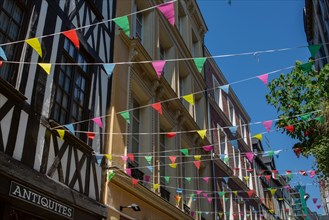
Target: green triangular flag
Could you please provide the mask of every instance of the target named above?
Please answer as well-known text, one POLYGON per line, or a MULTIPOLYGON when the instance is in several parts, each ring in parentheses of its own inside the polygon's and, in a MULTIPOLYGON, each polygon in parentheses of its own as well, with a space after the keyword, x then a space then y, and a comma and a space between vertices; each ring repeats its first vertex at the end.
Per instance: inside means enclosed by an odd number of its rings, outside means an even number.
POLYGON ((225 156, 227 157, 224 157, 224 162, 227 163, 229 162, 229 157, 225 156))
POLYGON ((273 156, 275 152, 272 150, 270 151, 268 151, 267 155, 271 157, 273 157, 273 156))
MULTIPOLYGON (((225 203, 229 198, 224 198, 225 203)), ((228 213, 227 212, 227 214, 228 214, 228 213)))
POLYGON ((194 58, 194 62, 199 72, 201 73, 205 62, 207 58, 201 57, 203 58, 194 58))
POLYGON ((151 165, 152 157, 153 156, 145 156, 146 161, 151 165))
POLYGON ((130 37, 130 29, 129 20, 127 16, 122 16, 124 17, 119 17, 112 20, 124 31, 124 32, 126 35, 130 37))
POLYGON ((313 119, 315 119, 316 120, 322 123, 321 124, 325 123, 324 122, 324 116, 320 116, 313 119))
POLYGON ((180 149, 180 152, 184 154, 186 156, 190 155, 189 154, 188 149, 180 149))
POLYGON ((307 120, 311 117, 311 114, 305 114, 301 116, 300 116, 302 120, 306 121, 307 120))
POLYGON ((120 115, 125 119, 128 124, 130 124, 130 113, 128 112, 121 112, 120 115))
POLYGON ((191 177, 185 177, 185 178, 189 183, 191 181, 191 177))
POLYGON ((108 180, 111 181, 111 180, 115 175, 116 174, 112 171, 111 170, 108 174, 108 180))
POLYGON ((170 178, 169 176, 164 176, 164 178, 167 184, 168 182, 169 184, 170 178))
POLYGON ((225 195, 225 192, 223 191, 219 191, 218 194, 221 198, 222 197, 225 195))
POLYGON ((308 72, 312 70, 313 63, 312 62, 309 62, 299 65, 299 68, 304 72, 308 72))
POLYGON ((311 56, 314 60, 315 56, 322 46, 321 44, 319 45, 309 45, 308 48, 311 54, 311 56))

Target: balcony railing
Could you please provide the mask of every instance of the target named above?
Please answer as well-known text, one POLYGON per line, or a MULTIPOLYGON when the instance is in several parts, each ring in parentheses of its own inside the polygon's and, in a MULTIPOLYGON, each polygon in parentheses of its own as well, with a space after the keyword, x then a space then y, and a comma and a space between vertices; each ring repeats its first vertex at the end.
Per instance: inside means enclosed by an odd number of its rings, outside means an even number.
POLYGON ((161 197, 165 199, 165 200, 169 202, 170 200, 170 192, 165 189, 165 187, 161 186, 160 187, 160 191, 161 197))

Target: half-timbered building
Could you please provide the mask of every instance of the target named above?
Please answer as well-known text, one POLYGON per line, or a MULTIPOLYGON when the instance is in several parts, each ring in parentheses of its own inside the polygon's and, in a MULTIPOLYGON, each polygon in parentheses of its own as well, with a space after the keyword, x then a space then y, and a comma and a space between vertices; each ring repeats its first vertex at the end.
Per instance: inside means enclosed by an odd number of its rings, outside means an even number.
POLYGON ((102 153, 105 139, 101 134, 106 126, 106 120, 97 117, 106 115, 111 90, 109 77, 102 64, 113 62, 113 25, 110 21, 115 13, 115 0, 96 1, 92 0, 59 1, 49 0, 0 0, 0 44, 2 49, 0 75, 0 219, 107 219, 107 209, 102 203, 102 170, 97 164, 94 156, 95 152, 102 153), (63 31, 74 30, 78 38, 78 42, 64 35, 63 31), (92 140, 85 131, 95 132, 92 140), (103 126, 94 122, 93 117, 102 121, 103 126))

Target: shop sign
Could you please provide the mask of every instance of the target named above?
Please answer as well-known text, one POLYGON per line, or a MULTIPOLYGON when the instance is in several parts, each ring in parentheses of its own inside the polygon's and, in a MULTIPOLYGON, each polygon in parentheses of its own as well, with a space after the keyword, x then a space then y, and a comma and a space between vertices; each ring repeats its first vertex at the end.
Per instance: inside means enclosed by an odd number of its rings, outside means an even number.
POLYGON ((13 197, 17 198, 45 209, 70 219, 73 219, 74 212, 74 208, 73 208, 58 201, 50 197, 44 195, 38 192, 27 187, 12 181, 11 183, 9 195, 13 197))

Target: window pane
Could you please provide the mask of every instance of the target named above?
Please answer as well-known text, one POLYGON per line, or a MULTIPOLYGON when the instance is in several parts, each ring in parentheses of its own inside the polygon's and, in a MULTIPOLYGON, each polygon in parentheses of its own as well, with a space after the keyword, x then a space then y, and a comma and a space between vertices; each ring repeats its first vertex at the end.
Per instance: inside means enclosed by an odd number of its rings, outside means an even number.
POLYGON ((21 23, 22 17, 23 17, 23 13, 21 9, 16 5, 13 7, 12 14, 13 18, 17 23, 21 23))
POLYGON ((5 32, 7 31, 7 28, 10 22, 10 20, 8 16, 3 12, 1 12, 0 17, 1 22, 0 23, 0 29, 5 32))
POLYGON ((62 107, 64 108, 68 108, 68 95, 64 94, 63 96, 62 107))
POLYGON ((61 89, 58 89, 56 95, 56 101, 57 103, 61 103, 62 91, 61 89))
POLYGON ((13 0, 4 0, 3 5, 3 10, 4 8, 7 12, 11 12, 14 2, 13 0))
POLYGON ((65 87, 64 88, 66 92, 70 92, 70 80, 67 76, 65 82, 65 87))
POLYGON ((17 39, 19 34, 19 26, 14 23, 11 23, 11 24, 8 34, 10 39, 17 39))

